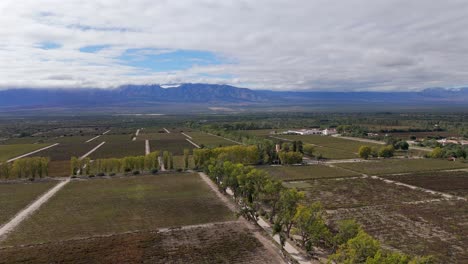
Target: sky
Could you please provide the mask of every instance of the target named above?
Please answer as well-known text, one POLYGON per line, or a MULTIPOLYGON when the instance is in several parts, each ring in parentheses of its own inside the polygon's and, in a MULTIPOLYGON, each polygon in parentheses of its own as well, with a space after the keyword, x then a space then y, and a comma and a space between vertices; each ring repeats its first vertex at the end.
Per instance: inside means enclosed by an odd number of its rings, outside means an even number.
POLYGON ((410 91, 433 87, 455 88, 468 86, 468 1, 464 0, 282 0, 134 0, 130 1, 104 0, 0 0, 0 89, 21 87, 100 88, 111 88, 126 84, 173 84, 191 82, 226 84, 255 89, 342 91, 410 91))

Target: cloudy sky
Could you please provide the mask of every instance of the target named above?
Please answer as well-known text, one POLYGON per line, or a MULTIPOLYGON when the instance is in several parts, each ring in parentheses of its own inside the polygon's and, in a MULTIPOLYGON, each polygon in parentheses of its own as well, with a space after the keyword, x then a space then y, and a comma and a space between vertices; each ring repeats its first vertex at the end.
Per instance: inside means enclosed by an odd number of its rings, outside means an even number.
POLYGON ((378 0, 233 0, 136 0, 128 1, 106 0, 0 0, 0 89, 12 87, 114 87, 124 84, 171 83, 192 82, 223 83, 259 89, 292 90, 416 90, 428 87, 457 87, 468 86, 468 1, 464 0, 378 0))

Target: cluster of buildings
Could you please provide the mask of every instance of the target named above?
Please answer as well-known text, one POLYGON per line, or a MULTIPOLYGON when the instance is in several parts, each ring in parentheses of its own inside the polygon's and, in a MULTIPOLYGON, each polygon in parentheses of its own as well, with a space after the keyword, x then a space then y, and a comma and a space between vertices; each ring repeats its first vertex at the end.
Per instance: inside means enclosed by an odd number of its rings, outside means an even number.
POLYGON ((328 128, 326 129, 306 129, 294 130, 290 130, 283 132, 282 133, 282 134, 289 135, 332 135, 337 134, 337 133, 336 129, 332 128, 328 128))
POLYGON ((444 146, 448 144, 453 144, 468 145, 468 141, 466 140, 449 139, 441 139, 436 141, 441 144, 443 145, 441 146, 444 146))

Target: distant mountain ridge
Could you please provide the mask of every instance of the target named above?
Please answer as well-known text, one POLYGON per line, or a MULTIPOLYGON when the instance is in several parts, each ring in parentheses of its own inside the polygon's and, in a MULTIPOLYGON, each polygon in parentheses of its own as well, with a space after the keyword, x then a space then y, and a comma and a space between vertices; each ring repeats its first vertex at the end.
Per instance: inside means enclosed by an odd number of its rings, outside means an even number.
POLYGON ((111 106, 115 107, 124 106, 128 107, 137 106, 154 106, 167 103, 178 104, 200 104, 224 106, 231 105, 268 105, 273 106, 277 104, 294 106, 295 105, 331 104, 339 106, 343 104, 350 104, 361 105, 382 103, 387 104, 401 104, 424 105, 439 104, 468 106, 468 88, 454 89, 432 88, 417 92, 301 92, 286 92, 263 90, 254 90, 227 85, 195 83, 187 83, 171 88, 164 88, 159 85, 127 85, 112 89, 21 89, 12 89, 0 91, 0 109, 30 107, 45 108, 49 107, 78 108, 86 107, 97 108, 104 106, 111 106))

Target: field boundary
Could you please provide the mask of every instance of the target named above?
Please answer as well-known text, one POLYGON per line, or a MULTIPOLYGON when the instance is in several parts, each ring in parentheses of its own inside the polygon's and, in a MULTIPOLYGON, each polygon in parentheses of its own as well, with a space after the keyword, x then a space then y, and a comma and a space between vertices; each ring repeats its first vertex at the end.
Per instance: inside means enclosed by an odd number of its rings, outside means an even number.
POLYGON ((181 132, 181 134, 190 139, 194 139, 192 137, 183 132, 181 132))
POLYGON ((170 134, 171 133, 168 129, 164 128, 162 129, 166 131, 166 133, 170 134))
POLYGON ((8 163, 24 157, 34 154, 39 152, 56 146, 60 144, 58 143, 54 143, 56 144, 53 144, 49 146, 33 151, 19 156, 8 160, 5 162, 8 163))
POLYGON ((0 228, 0 241, 3 241, 9 233, 10 233, 19 225, 31 215, 36 211, 62 188, 71 181, 69 177, 67 180, 62 181, 56 185, 44 194, 42 195, 29 205, 17 214, 8 222, 0 228))
POLYGON ((205 133, 212 136, 218 137, 231 142, 235 143, 239 145, 244 145, 246 144, 236 141, 220 136, 210 133, 205 133))
POLYGON ((200 150, 201 147, 189 139, 187 137, 186 140, 187 141, 193 145, 197 148, 199 148, 200 150))
POLYGON ((150 145, 149 140, 145 140, 145 155, 151 154, 150 153, 150 145))
MULTIPOLYGON (((216 194, 228 208, 234 212, 238 211, 237 210, 236 205, 220 192, 219 191, 217 185, 213 182, 211 180, 205 173, 199 172, 198 174, 202 179, 216 194)), ((300 264, 309 264, 313 263, 305 257, 292 245, 288 242, 286 242, 284 248, 285 251, 296 261, 300 264)), ((260 217, 259 218, 256 223, 264 231, 275 241, 277 245, 280 245, 279 237, 273 236, 271 226, 260 217)), ((266 246, 267 241, 260 233, 254 232, 255 236, 266 246)), ((251 223, 244 219, 244 221, 247 225, 251 225, 251 223)), ((279 246, 270 245, 276 248, 279 246)), ((270 244, 274 242, 270 240, 270 244)))
POLYGON ((104 141, 103 142, 99 144, 99 145, 95 147, 87 153, 80 157, 79 159, 81 160, 85 158, 90 155, 98 149, 107 142, 104 141))

